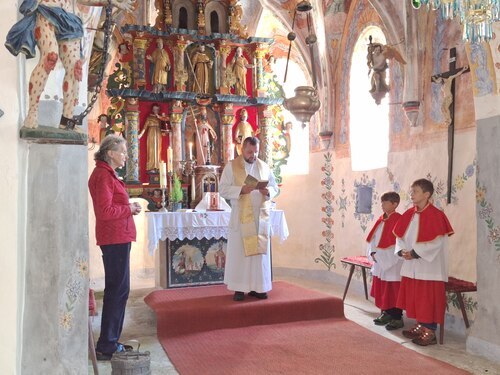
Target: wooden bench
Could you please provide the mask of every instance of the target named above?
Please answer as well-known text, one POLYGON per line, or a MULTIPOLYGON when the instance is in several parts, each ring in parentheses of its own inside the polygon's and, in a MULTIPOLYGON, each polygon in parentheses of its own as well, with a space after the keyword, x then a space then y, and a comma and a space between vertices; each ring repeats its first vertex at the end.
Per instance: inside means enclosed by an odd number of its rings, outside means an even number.
POLYGON ((373 262, 369 260, 366 256, 354 256, 350 257, 345 257, 341 259, 341 262, 347 265, 350 265, 349 275, 344 292, 343 299, 344 301, 346 296, 352 277, 352 276, 356 267, 360 267, 362 273, 365 295, 365 297, 368 301, 368 293, 366 275, 366 269, 371 269, 373 262))
MULTIPOLYGON (((456 294, 463 317, 466 328, 469 328, 470 326, 466 311, 462 293, 471 292, 477 292, 477 285, 471 282, 458 279, 453 277, 449 277, 447 283, 445 283, 445 291, 448 293, 454 293, 456 294)), ((442 345, 444 341, 444 319, 443 321, 443 325, 440 326, 440 336, 439 341, 442 345)))

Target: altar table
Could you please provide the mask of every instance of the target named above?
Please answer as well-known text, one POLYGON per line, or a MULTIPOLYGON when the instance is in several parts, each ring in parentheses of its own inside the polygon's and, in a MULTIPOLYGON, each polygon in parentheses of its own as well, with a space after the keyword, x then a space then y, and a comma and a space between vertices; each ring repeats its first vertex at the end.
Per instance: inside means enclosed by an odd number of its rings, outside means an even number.
MULTIPOLYGON (((159 247, 156 264, 156 285, 169 288, 204 285, 221 283, 223 279, 228 229, 231 212, 227 211, 209 211, 205 212, 146 212, 148 223, 148 249, 151 255, 155 254, 155 250, 159 247)), ((276 237, 282 242, 287 239, 289 233, 283 210, 270 210, 270 235, 276 237)))

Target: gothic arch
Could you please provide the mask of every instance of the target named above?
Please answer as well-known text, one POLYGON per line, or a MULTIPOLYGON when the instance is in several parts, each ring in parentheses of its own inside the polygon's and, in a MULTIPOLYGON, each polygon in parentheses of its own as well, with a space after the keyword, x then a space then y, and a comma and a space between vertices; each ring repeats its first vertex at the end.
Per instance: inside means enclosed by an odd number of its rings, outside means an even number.
POLYGON ((219 29, 219 33, 228 33, 227 20, 227 12, 225 4, 219 0, 212 0, 206 5, 205 10, 205 16, 206 34, 209 35, 215 31, 212 30, 211 19, 214 11, 218 18, 219 29))
POLYGON ((189 30, 195 30, 197 29, 195 21, 196 12, 195 7, 192 2, 193 1, 187 0, 179 0, 174 2, 172 9, 173 21, 173 27, 178 29, 179 24, 181 8, 184 8, 186 10, 188 19, 187 20, 187 25, 189 30))

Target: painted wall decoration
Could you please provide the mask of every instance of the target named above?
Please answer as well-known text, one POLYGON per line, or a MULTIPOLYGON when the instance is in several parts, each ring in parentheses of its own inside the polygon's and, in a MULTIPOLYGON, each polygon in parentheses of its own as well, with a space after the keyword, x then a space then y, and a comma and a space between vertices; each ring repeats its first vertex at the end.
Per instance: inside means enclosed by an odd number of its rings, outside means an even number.
POLYGON ((321 208, 324 215, 322 221, 326 228, 321 234, 325 241, 319 247, 321 255, 313 260, 316 263, 321 263, 330 271, 332 267, 336 268, 334 261, 334 256, 335 248, 332 242, 333 242, 334 234, 332 230, 334 222, 333 215, 334 210, 333 207, 334 196, 332 192, 334 182, 332 176, 333 171, 332 156, 330 152, 324 154, 325 160, 321 170, 324 174, 324 178, 322 179, 321 184, 327 190, 320 196, 324 202, 324 206, 321 208))
POLYGON ((341 180, 341 188, 340 193, 337 200, 335 202, 337 205, 337 210, 340 212, 341 216, 341 227, 344 228, 345 223, 345 219, 347 211, 347 208, 350 204, 351 203, 347 194, 346 193, 346 185, 345 180, 343 177, 341 180))
POLYGON ((478 214, 479 218, 483 221, 486 226, 488 230, 488 241, 494 248, 497 253, 496 259, 499 264, 500 262, 500 225, 497 224, 494 219, 493 207, 492 203, 487 200, 487 191, 486 187, 477 180, 476 185, 476 199, 478 207, 478 214))
POLYGON ((70 277, 66 283, 64 298, 59 307, 60 314, 59 319, 59 325, 67 332, 69 332, 73 326, 73 312, 76 305, 82 300, 86 301, 85 297, 87 292, 86 281, 88 278, 88 260, 79 257, 75 262, 75 267, 70 277))
POLYGON ((490 94, 494 94, 496 91, 495 73, 494 71, 492 58, 489 47, 483 44, 467 44, 467 52, 469 57, 471 70, 473 78, 473 90, 474 96, 484 96, 490 94))
MULTIPOLYGON (((356 202, 361 202, 362 200, 364 205, 366 199, 365 194, 371 191, 371 202, 378 202, 379 196, 375 189, 376 183, 374 178, 370 180, 367 174, 364 172, 359 182, 356 179, 354 182, 354 190, 352 194, 352 199, 356 202)), ((363 232, 365 232, 367 228, 369 222, 373 220, 374 216, 370 207, 369 211, 365 209, 361 210, 358 212, 354 211, 354 218, 360 222, 360 226, 363 232)))

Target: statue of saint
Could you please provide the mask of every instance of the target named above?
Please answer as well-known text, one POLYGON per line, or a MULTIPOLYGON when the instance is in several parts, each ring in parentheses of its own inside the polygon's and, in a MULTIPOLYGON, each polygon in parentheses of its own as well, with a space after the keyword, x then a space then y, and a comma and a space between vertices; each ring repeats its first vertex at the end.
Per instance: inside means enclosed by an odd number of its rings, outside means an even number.
POLYGON ((251 124, 247 121, 248 117, 247 109, 242 109, 240 112, 240 122, 237 124, 234 135, 234 140, 236 152, 238 156, 242 154, 242 144, 244 140, 248 137, 254 136, 258 134, 259 131, 255 132, 251 124))
POLYGON ((206 54, 204 45, 200 45, 198 49, 194 54, 191 59, 192 66, 194 71, 194 76, 191 91, 198 93, 207 94, 209 91, 209 69, 211 69, 213 65, 213 62, 207 54, 206 54))
POLYGON ((166 135, 166 131, 162 131, 161 126, 162 122, 169 119, 165 116, 160 116, 160 107, 157 103, 153 104, 152 109, 146 120, 143 128, 139 134, 139 140, 144 135, 146 131, 148 132, 147 139, 147 157, 146 170, 159 170, 159 166, 161 161, 162 137, 166 135))
MULTIPOLYGON (((63 82, 63 111, 59 127, 63 129, 68 129, 68 122, 73 118, 75 106, 78 101, 80 81, 82 80, 84 62, 81 57, 81 39, 83 35, 83 26, 81 18, 73 12, 78 9, 77 4, 92 6, 102 6, 109 3, 99 0, 67 0, 63 1, 45 0, 23 0, 18 11, 25 16, 13 26, 7 36, 5 46, 15 56, 22 52, 29 58, 33 58, 35 54, 35 47, 38 46, 40 53, 40 60, 32 72, 29 83, 29 107, 27 116, 23 125, 28 128, 38 128, 38 104, 50 73, 55 67, 59 58, 64 66, 65 74, 63 82)), ((110 5, 126 11, 131 11, 135 0, 109 0, 110 5)), ((76 128, 70 130, 82 131, 76 128)))
POLYGON ((370 44, 368 45, 367 64, 369 68, 369 74, 372 73, 371 78, 371 88, 369 91, 372 96, 375 100, 376 104, 380 104, 382 100, 390 89, 389 85, 386 82, 386 71, 388 67, 387 59, 395 59, 402 64, 406 64, 405 61, 396 49, 390 46, 379 44, 381 43, 371 43, 371 35, 370 37, 370 44))
POLYGON ((232 68, 235 78, 235 95, 246 96, 248 95, 247 90, 246 78, 247 72, 247 68, 252 68, 254 65, 249 64, 247 60, 243 55, 243 51, 241 47, 238 47, 232 62, 232 68))
POLYGON ((217 133, 209 123, 206 111, 206 108, 202 107, 200 116, 200 120, 195 119, 196 132, 196 149, 197 165, 203 165, 210 161, 208 158, 208 154, 213 150, 213 145, 217 138, 217 133))
POLYGON ((158 93, 165 90, 168 80, 168 72, 171 68, 169 55, 168 55, 167 51, 163 49, 163 40, 160 38, 156 40, 157 49, 150 55, 145 57, 154 64, 154 67, 152 76, 153 92, 158 93))

